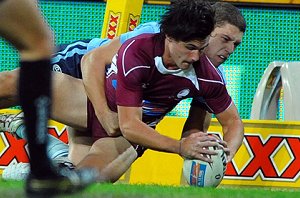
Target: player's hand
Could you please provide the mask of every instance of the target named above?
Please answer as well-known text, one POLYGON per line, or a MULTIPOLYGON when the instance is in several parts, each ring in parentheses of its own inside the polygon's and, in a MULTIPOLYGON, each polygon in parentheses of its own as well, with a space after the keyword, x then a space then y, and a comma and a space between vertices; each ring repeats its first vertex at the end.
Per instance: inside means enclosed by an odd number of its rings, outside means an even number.
POLYGON ((227 163, 231 161, 233 157, 232 152, 230 152, 230 149, 228 147, 227 142, 222 140, 221 138, 220 140, 220 137, 214 134, 210 134, 210 135, 215 137, 218 142, 222 147, 222 148, 224 151, 226 155, 226 157, 227 163))
POLYGON ((101 115, 98 115, 97 113, 97 117, 102 126, 105 130, 109 136, 120 136, 121 134, 120 128, 119 127, 118 114, 115 112, 109 110, 109 111, 102 112, 101 115))
POLYGON ((224 151, 226 155, 226 159, 227 163, 231 161, 233 157, 233 155, 231 151, 230 153, 230 149, 229 149, 226 141, 221 140, 220 142, 219 140, 219 144, 222 145, 224 151))
POLYGON ((202 160, 208 162, 212 162, 210 155, 217 155, 217 152, 213 150, 207 149, 207 147, 217 147, 221 149, 223 149, 223 141, 217 138, 216 137, 203 132, 196 132, 198 133, 193 133, 190 135, 186 137, 181 139, 180 155, 185 158, 202 160), (222 144, 219 143, 221 142, 222 144))

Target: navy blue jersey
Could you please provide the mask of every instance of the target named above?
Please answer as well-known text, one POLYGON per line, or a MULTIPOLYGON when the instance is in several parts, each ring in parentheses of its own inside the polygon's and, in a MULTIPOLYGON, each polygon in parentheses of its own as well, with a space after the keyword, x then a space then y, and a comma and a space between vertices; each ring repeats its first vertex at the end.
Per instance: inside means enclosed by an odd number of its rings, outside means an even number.
POLYGON ((51 61, 52 65, 52 70, 57 72, 61 72, 72 76, 76 78, 82 78, 81 68, 80 66, 81 60, 84 55, 91 50, 104 44, 108 42, 109 40, 110 39, 105 39, 95 38, 93 39, 76 41, 70 44, 64 44, 57 46, 56 51, 56 52, 52 57, 51 61))
MULTIPOLYGON (((82 57, 88 52, 92 50, 109 42, 111 39, 92 38, 94 39, 80 40, 76 41, 70 44, 64 44, 57 46, 56 51, 52 58, 52 70, 57 72, 61 72, 72 76, 76 78, 82 78, 82 74, 80 65, 82 57)), ((120 35, 120 39, 121 45, 127 40, 135 36, 145 33, 155 33, 159 32, 159 24, 155 22, 150 22, 148 23, 142 24, 137 27, 132 31, 120 35)))

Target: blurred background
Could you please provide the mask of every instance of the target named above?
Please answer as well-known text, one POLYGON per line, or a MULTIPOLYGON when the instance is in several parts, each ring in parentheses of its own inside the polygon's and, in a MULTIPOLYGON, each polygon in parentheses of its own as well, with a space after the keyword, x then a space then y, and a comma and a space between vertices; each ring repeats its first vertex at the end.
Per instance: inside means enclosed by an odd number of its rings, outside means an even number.
MULTIPOLYGON (((295 61, 300 60, 300 29, 299 25, 300 19, 300 13, 298 10, 300 5, 300 1, 288 1, 284 0, 278 1, 240 0, 242 1, 228 1, 240 8, 247 22, 247 29, 242 43, 228 61, 224 65, 228 85, 228 89, 239 110, 242 119, 249 119, 254 95, 258 84, 267 66, 273 61, 295 61)), ((106 5, 106 1, 70 1, 40 0, 40 6, 45 16, 56 34, 56 44, 68 43, 76 40, 100 37, 102 28, 106 5)), ((153 0, 151 1, 145 1, 143 5, 140 23, 152 21, 158 21, 168 5, 169 1, 161 1, 153 0)), ((18 61, 17 52, 4 41, 0 39, 0 71, 11 70, 17 66, 18 61)), ((188 112, 189 99, 179 104, 169 115, 174 116, 186 117, 188 112)), ((281 96, 278 103, 278 111, 276 119, 280 120, 284 120, 283 112, 284 110, 281 96)))

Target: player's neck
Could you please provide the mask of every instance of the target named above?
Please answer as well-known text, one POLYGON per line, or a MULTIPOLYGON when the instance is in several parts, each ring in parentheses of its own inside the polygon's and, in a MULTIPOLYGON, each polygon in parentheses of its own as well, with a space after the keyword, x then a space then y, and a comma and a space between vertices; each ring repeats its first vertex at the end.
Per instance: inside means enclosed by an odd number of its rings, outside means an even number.
POLYGON ((168 46, 168 42, 166 39, 165 44, 165 48, 164 53, 162 57, 163 63, 166 69, 171 70, 177 70, 179 69, 175 62, 172 58, 170 54, 170 52, 168 46))

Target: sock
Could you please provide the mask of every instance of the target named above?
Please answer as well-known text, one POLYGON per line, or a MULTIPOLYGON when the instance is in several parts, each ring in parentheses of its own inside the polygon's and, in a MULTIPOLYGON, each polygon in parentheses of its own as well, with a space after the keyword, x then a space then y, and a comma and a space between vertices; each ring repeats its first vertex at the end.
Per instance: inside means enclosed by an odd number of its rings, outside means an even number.
POLYGON ((47 153, 49 158, 52 159, 56 159, 62 157, 68 157, 69 147, 68 145, 56 138, 51 135, 48 135, 48 139, 49 141, 47 147, 47 153))
POLYGON ((25 125, 23 124, 19 126, 16 131, 17 137, 23 139, 27 140, 25 129, 25 125))
MULTIPOLYGON (((48 157, 53 160, 61 157, 68 157, 69 147, 69 146, 60 140, 49 134, 47 134, 48 137, 47 152, 48 157)), ((21 125, 16 131, 17 136, 23 139, 27 140, 27 139, 25 131, 25 126, 23 125, 21 125)))
POLYGON ((46 154, 47 136, 48 132, 47 128, 48 120, 50 114, 51 96, 51 81, 50 64, 50 60, 41 60, 37 61, 24 61, 20 62, 21 68, 20 67, 19 90, 20 103, 24 113, 24 119, 26 130, 26 137, 27 137, 30 160, 31 173, 38 178, 42 178, 52 176, 54 175, 54 171, 52 169, 50 161, 46 154))

